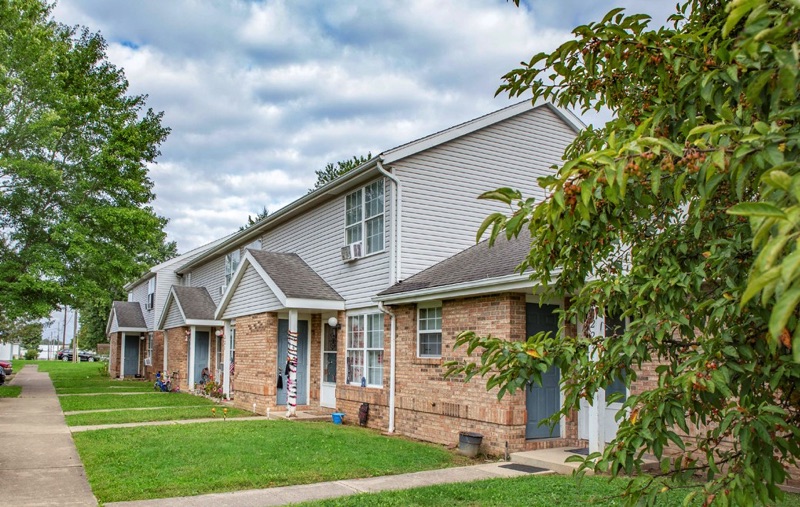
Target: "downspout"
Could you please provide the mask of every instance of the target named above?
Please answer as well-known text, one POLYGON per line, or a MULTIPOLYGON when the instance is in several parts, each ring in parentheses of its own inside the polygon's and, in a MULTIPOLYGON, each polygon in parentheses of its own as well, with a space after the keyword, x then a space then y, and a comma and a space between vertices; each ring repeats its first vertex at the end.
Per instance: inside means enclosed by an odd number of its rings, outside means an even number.
POLYGON ((388 431, 390 434, 395 432, 395 392, 396 338, 396 318, 394 313, 389 310, 384 306, 383 302, 379 302, 378 304, 379 310, 390 316, 390 351, 391 355, 390 368, 390 381, 389 404, 389 424, 388 431))
MULTIPOLYGON (((394 183, 396 191, 394 195, 395 206, 393 206, 394 213, 392 247, 390 251, 390 285, 394 285, 401 276, 401 245, 402 231, 401 227, 402 187, 398 178, 384 168, 380 159, 377 159, 377 169, 394 183)), ((388 433, 395 433, 395 420, 396 354, 396 315, 384 306, 382 301, 377 304, 380 311, 390 316, 390 365, 389 420, 388 433)))

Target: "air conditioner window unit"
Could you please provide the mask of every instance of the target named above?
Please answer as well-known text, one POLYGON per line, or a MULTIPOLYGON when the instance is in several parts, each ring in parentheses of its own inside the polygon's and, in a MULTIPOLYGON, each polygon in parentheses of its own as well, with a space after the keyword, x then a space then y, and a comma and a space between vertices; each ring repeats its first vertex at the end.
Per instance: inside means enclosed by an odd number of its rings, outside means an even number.
POLYGON ((362 242, 357 242, 346 246, 341 248, 341 256, 343 261, 347 262, 351 262, 361 257, 362 257, 362 242))
POLYGON ((150 357, 144 359, 144 366, 152 366, 152 358, 148 358, 150 357))

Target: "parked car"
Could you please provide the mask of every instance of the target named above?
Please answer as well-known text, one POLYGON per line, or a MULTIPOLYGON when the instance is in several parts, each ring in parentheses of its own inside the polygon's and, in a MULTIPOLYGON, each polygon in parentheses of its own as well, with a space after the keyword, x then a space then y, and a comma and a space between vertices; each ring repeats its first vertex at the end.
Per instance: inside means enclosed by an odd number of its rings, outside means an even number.
MULTIPOLYGON (((65 349, 58 352, 57 359, 68 362, 73 360, 73 350, 69 349, 65 349)), ((88 351, 79 351, 78 354, 79 361, 95 362, 95 357, 93 353, 88 351)))
POLYGON ((13 369, 12 362, 10 361, 6 361, 2 360, 4 361, 0 361, 0 369, 2 369, 5 374, 5 375, 9 375, 12 373, 13 369))
POLYGON ((6 380, 6 376, 5 371, 4 369, 0 369, 0 386, 4 385, 6 380))

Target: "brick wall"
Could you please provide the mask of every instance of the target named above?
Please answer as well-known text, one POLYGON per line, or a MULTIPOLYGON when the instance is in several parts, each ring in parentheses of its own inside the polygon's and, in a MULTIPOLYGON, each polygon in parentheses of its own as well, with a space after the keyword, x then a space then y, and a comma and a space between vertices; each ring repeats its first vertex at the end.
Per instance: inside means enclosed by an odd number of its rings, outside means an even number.
MULTIPOLYGON (((577 418, 574 413, 566 422, 566 439, 551 439, 540 441, 526 441, 525 436, 526 409, 524 393, 520 392, 497 399, 497 389, 487 392, 484 379, 476 378, 466 384, 462 378, 444 379, 444 362, 466 358, 466 348, 454 349, 456 338, 463 330, 472 330, 481 335, 491 335, 507 339, 520 340, 525 338, 525 294, 510 293, 445 301, 442 307, 442 358, 417 358, 417 305, 400 305, 390 308, 396 314, 396 399, 395 426, 398 433, 422 440, 449 445, 457 444, 459 431, 474 431, 484 434, 482 451, 492 454, 503 454, 507 441, 510 451, 533 448, 577 444, 577 418)), ((341 340, 339 353, 340 363, 337 387, 337 406, 348 415, 348 421, 356 424, 359 406, 363 402, 370 403, 370 417, 368 426, 388 430, 388 407, 390 344, 390 320, 385 318, 384 389, 344 386, 345 342, 341 340)))
MULTIPOLYGON (((162 370, 163 366, 164 342, 164 331, 155 331, 153 334, 153 347, 152 366, 144 366, 143 369, 145 377, 148 381, 155 382, 155 377, 156 373, 162 370)), ((141 357, 144 358, 148 357, 147 342, 147 337, 142 345, 140 343, 141 357)))
POLYGON ((122 333, 113 333, 109 335, 109 343, 110 347, 109 356, 109 374, 111 378, 119 378, 121 369, 120 360, 120 352, 122 345, 121 343, 122 339, 122 333))
POLYGON ((167 374, 171 376, 175 372, 177 372, 177 377, 173 382, 173 386, 179 388, 184 391, 188 390, 188 342, 186 338, 186 330, 189 328, 181 327, 166 329, 164 333, 167 344, 167 374))
POLYGON ((278 317, 276 313, 264 313, 242 317, 236 319, 236 358, 234 382, 234 406, 252 411, 255 403, 255 413, 266 414, 268 408, 275 410, 276 403, 277 361, 277 337, 278 317))

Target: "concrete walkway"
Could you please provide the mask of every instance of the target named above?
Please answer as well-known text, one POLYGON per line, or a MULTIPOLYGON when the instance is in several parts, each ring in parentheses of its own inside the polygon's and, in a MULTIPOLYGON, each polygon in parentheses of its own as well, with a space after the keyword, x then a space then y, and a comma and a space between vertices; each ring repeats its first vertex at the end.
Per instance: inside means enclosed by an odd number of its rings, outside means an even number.
POLYGON ((4 457, 0 462, 0 491, 4 503, 18 507, 41 506, 82 506, 97 505, 85 475, 84 470, 63 415, 51 381, 48 374, 39 372, 36 365, 27 365, 11 380, 11 385, 23 386, 20 398, 0 398, 0 446, 4 457))
MULTIPOLYGON (((380 477, 336 481, 302 485, 185 497, 129 502, 109 503, 104 505, 111 507, 254 507, 278 506, 307 501, 334 498, 363 493, 407 489, 439 484, 470 482, 478 480, 526 475, 531 472, 515 470, 507 467, 516 465, 500 462, 464 467, 460 467, 380 477)), ((553 473, 550 471, 543 471, 539 473, 553 473)))

